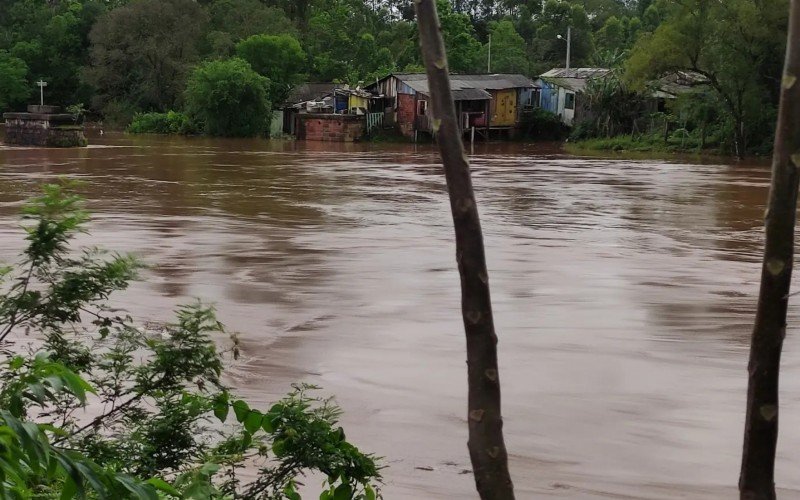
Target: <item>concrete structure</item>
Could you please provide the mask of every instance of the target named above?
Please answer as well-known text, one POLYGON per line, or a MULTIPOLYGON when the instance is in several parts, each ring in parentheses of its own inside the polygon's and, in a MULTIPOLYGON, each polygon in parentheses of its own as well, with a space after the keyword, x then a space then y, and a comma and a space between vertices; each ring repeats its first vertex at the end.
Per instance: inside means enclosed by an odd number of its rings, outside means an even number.
POLYGON ((70 114, 59 113, 60 109, 56 106, 30 105, 27 113, 6 113, 2 116, 5 120, 5 140, 7 144, 31 146, 52 147, 85 147, 88 143, 84 134, 83 126, 75 120, 74 116, 70 114))
POLYGON ((297 116, 298 120, 296 135, 298 139, 313 141, 336 142, 354 142, 363 138, 366 133, 366 115, 322 113, 305 113, 297 116))
POLYGON ((374 95, 359 88, 351 89, 347 85, 330 83, 307 83, 298 86, 293 90, 283 108, 283 132, 301 139, 310 140, 351 142, 359 140, 368 133, 368 121, 372 129, 379 125, 378 119, 366 120, 374 95))
POLYGON ((610 74, 611 70, 603 68, 554 68, 541 75, 537 83, 541 88, 539 106, 544 109, 560 116, 563 124, 570 126, 581 120, 580 112, 583 108, 580 95, 585 89, 591 80, 604 77, 610 74))
MULTIPOLYGON (((524 112, 534 106, 537 87, 532 80, 522 75, 506 74, 485 74, 481 75, 451 75, 451 87, 461 130, 466 132, 474 129, 486 137, 494 130, 506 131, 511 136, 519 126, 524 112)), ((384 125, 394 125, 404 136, 414 137, 421 132, 431 134, 435 132, 428 103, 429 95, 427 75, 421 74, 391 74, 366 88, 378 96, 376 100, 385 114, 384 125)))

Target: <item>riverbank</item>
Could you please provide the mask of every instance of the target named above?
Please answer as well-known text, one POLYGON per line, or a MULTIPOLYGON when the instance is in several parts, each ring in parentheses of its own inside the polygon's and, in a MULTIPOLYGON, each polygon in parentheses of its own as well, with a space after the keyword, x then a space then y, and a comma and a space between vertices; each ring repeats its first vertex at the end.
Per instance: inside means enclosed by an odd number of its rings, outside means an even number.
POLYGON ((743 159, 738 158, 733 155, 720 152, 719 149, 712 148, 700 149, 696 147, 692 148, 683 148, 675 144, 666 144, 662 141, 658 142, 643 142, 632 139, 628 136, 563 142, 561 147, 565 153, 578 156, 615 159, 652 160, 664 159, 672 161, 678 160, 703 164, 719 163, 728 164, 736 164, 743 163, 760 165, 761 164, 767 165, 771 161, 771 156, 749 156, 743 159))

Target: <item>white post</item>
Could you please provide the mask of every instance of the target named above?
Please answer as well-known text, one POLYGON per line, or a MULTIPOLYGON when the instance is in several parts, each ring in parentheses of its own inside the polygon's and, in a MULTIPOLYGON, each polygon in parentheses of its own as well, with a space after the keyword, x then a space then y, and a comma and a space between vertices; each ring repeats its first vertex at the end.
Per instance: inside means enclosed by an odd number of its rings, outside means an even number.
POLYGON ((43 90, 46 85, 47 87, 47 83, 40 79, 40 81, 36 82, 37 86, 41 87, 40 88, 40 103, 43 107, 44 104, 43 95, 43 90))
POLYGON ((473 126, 471 127, 470 138, 470 143, 473 144, 474 144, 475 136, 475 127, 473 126))
POLYGON ((571 26, 568 26, 567 37, 567 44, 566 65, 566 69, 569 70, 570 68, 571 43, 571 26))

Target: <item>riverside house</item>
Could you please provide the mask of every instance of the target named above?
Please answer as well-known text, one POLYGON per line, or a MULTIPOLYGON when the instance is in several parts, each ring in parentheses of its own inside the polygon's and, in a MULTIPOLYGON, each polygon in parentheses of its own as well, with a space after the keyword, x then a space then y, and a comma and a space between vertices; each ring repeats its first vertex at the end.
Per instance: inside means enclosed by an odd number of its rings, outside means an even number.
POLYGON ((566 126, 570 126, 581 121, 583 107, 580 101, 581 95, 591 80, 606 77, 612 71, 604 68, 554 68, 542 74, 536 83, 541 88, 539 106, 543 109, 558 115, 566 126))
MULTIPOLYGON (((484 74, 462 75, 455 74, 450 77, 451 87, 461 130, 465 133, 477 134, 487 138, 493 135, 504 135, 511 138, 519 129, 524 113, 532 109, 538 100, 538 87, 530 78, 517 74, 484 74)), ((388 75, 366 88, 378 96, 372 109, 384 111, 384 126, 395 126, 404 136, 417 138, 421 133, 431 135, 435 132, 429 105, 429 91, 427 77, 424 73, 398 73, 388 75)))
POLYGON ((353 89, 344 84, 326 83, 304 83, 293 89, 283 107, 281 119, 283 133, 301 139, 334 142, 354 142, 362 139, 376 124, 374 120, 369 120, 368 112, 375 95, 360 88, 353 89))

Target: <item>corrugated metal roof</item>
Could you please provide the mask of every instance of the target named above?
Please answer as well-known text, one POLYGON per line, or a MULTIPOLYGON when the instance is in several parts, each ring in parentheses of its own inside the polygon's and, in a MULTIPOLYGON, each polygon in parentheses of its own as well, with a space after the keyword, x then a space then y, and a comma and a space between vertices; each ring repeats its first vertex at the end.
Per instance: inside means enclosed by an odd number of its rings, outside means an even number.
POLYGON ((606 76, 612 70, 605 68, 572 68, 568 69, 564 68, 554 68, 541 75, 542 78, 553 78, 576 79, 588 79, 606 76))
MULTIPOLYGON (((531 88, 536 86, 533 80, 521 74, 450 74, 451 86, 454 90, 458 87, 465 88, 473 88, 487 90, 498 90, 514 88, 531 88)), ((413 88, 412 82, 424 81, 427 82, 427 75, 423 73, 412 73, 408 74, 394 74, 395 77, 408 84, 413 88)))
MULTIPOLYGON (((516 88, 532 88, 536 87, 535 83, 528 77, 518 74, 473 74, 469 75, 453 74, 450 79, 454 100, 482 100, 491 99, 491 95, 486 90, 498 90, 516 88)), ((423 73, 411 73, 409 74, 396 74, 392 75, 416 91, 429 95, 427 75, 423 73)))
POLYGON ((592 79, 604 77, 611 73, 611 69, 601 68, 571 68, 568 70, 564 68, 554 68, 541 75, 541 79, 558 86, 577 92, 582 92, 592 79))
MULTIPOLYGON (((475 88, 466 82, 451 79, 451 88, 454 100, 486 100, 491 99, 491 94, 479 88, 475 88)), ((399 75, 395 75, 400 80, 417 92, 428 95, 430 94, 427 77, 424 74, 422 79, 404 79, 399 75)))
POLYGON ((324 97, 332 94, 337 89, 344 87, 344 84, 332 83, 304 83, 295 87, 286 99, 286 104, 295 104, 308 101, 319 101, 324 97))
POLYGON ((704 76, 698 73, 690 71, 677 71, 663 77, 656 82, 658 88, 656 97, 664 97, 671 98, 685 93, 694 91, 696 88, 704 86, 708 84, 708 79, 704 76))

